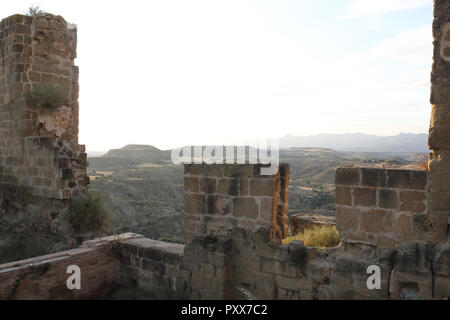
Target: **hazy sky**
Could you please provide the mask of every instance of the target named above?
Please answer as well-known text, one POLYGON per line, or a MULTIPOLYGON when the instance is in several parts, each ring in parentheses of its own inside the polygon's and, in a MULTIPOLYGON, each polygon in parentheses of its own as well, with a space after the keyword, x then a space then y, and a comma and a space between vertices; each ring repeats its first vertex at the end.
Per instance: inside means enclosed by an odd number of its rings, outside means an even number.
POLYGON ((208 144, 231 143, 248 139, 283 136, 288 133, 299 135, 360 132, 390 136, 402 132, 423 133, 428 131, 430 114, 429 95, 429 82, 432 59, 432 0, 253 0, 217 0, 89 1, 43 0, 36 2, 18 0, 4 1, 0 2, 1 17, 24 12, 32 4, 38 4, 46 11, 64 16, 67 21, 78 25, 78 57, 75 62, 80 66, 80 143, 86 144, 88 150, 105 150, 131 143, 152 144, 161 148, 170 148, 190 144, 208 144))

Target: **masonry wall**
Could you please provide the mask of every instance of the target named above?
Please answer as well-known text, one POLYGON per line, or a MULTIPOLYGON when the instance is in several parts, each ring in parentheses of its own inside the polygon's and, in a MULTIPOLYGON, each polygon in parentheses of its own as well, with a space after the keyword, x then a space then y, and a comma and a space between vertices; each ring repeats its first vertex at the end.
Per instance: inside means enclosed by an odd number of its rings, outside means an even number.
POLYGON ((287 235, 288 229, 287 213, 288 201, 289 165, 281 163, 279 172, 272 176, 261 176, 260 171, 261 165, 247 165, 234 164, 224 165, 186 164, 184 168, 185 174, 184 179, 185 243, 189 243, 195 235, 222 234, 228 234, 235 226, 254 231, 261 226, 266 226, 270 227, 272 238, 281 239, 287 235))
POLYGON ((119 236, 107 237, 84 242, 81 247, 74 249, 57 253, 4 264, 0 264, 0 299, 26 300, 31 299, 36 300, 87 299, 103 299, 113 292, 119 286, 120 264, 120 247, 126 240, 141 236, 133 234, 124 234, 119 236), (70 290, 67 286, 67 279, 72 275, 66 271, 70 265, 77 265, 80 269, 81 289, 70 290))
POLYGON ((1 182, 11 184, 30 187, 30 191, 33 195, 59 199, 70 198, 77 186, 84 187, 86 183, 86 159, 83 146, 78 146, 78 69, 74 64, 76 53, 76 28, 71 26, 63 18, 49 15, 33 17, 15 15, 0 21, 1 60, 0 71, 1 97, 0 102, 0 126, 1 130, 0 147, 2 178, 1 182), (39 105, 32 99, 33 93, 46 86, 58 87, 65 97, 65 103, 56 109, 39 105))
POLYGON ((89 179, 86 175, 87 160, 84 145, 78 145, 78 69, 74 64, 76 53, 76 28, 65 21, 62 17, 47 14, 35 17, 16 15, 3 19, 0 24, 0 205, 4 213, 0 230, 2 241, 0 249, 12 253, 1 256, 15 258, 14 252, 22 252, 23 257, 59 249, 53 245, 64 243, 65 248, 71 245, 70 228, 62 217, 71 198, 85 192, 89 179), (58 89, 65 101, 61 106, 48 107, 36 102, 35 93, 49 87, 58 89), (14 234, 35 234, 27 239, 16 239, 14 234), (41 248, 37 247, 38 242, 42 244, 41 248))
POLYGON ((427 188, 429 195, 427 201, 428 212, 427 218, 442 229, 446 226, 448 227, 450 220, 450 2, 443 0, 436 0, 434 8, 433 36, 434 40, 434 47, 433 64, 431 76, 431 97, 432 111, 430 124, 429 139, 430 156, 429 157, 429 178, 427 188))
POLYGON ((120 271, 119 282, 121 286, 131 288, 139 287, 153 294, 155 298, 164 299, 183 299, 190 298, 190 278, 191 274, 190 270, 186 270, 183 265, 184 245, 159 241, 154 240, 142 237, 137 237, 123 242, 120 248, 121 266, 120 271))
POLYGON ((357 241, 381 247, 393 248, 404 242, 414 240, 433 240, 438 242, 447 240, 447 224, 439 224, 428 218, 427 200, 428 196, 426 191, 428 171, 372 168, 346 167, 348 168, 337 168, 335 181, 336 185, 336 213, 337 227, 342 237, 347 241, 357 241))

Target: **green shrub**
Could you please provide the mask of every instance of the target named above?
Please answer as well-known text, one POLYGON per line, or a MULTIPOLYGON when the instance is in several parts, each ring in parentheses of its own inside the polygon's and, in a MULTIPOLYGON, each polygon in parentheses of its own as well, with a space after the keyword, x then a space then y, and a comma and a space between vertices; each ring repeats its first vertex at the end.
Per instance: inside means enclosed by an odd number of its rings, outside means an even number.
POLYGON ((75 232, 105 232, 109 216, 108 212, 104 204, 104 197, 98 192, 90 191, 86 194, 72 199, 67 217, 75 232))
POLYGON ((67 103, 67 96, 65 90, 61 87, 53 85, 41 85, 31 93, 30 101, 35 105, 42 107, 53 108, 59 107, 67 103))
POLYGON ((316 226, 312 228, 304 230, 304 231, 297 234, 298 235, 288 237, 282 240, 282 244, 287 244, 295 240, 303 241, 304 245, 307 246, 320 248, 333 247, 339 246, 341 242, 341 238, 338 231, 335 226, 325 225, 321 226, 316 226))

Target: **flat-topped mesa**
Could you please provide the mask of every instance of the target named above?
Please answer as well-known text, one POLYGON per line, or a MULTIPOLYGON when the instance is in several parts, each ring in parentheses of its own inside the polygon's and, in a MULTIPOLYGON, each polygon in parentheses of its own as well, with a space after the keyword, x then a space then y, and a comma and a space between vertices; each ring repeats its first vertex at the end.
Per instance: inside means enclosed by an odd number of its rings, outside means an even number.
POLYGON ((76 57, 77 29, 68 23, 61 17, 48 14, 33 16, 13 15, 0 22, 0 81, 1 85, 0 100, 0 164, 2 171, 0 183, 27 187, 33 195, 47 198, 67 199, 80 192, 84 192, 87 184, 86 169, 87 164, 84 146, 78 144, 78 68, 73 64, 76 57))

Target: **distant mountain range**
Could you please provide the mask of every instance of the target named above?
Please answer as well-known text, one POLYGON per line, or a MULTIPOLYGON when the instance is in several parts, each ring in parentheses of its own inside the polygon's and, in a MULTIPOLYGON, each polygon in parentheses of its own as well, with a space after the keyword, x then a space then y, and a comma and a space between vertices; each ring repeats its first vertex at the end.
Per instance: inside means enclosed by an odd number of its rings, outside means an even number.
MULTIPOLYGON (((404 152, 415 153, 428 153, 428 134, 407 134, 403 133, 393 136, 383 136, 371 135, 360 133, 353 133, 351 134, 321 134, 306 136, 296 136, 289 134, 280 138, 279 142, 282 149, 295 148, 323 148, 332 149, 338 151, 361 152, 391 152, 400 153, 404 152)), ((138 160, 166 161, 170 159, 171 150, 161 150, 153 146, 147 145, 127 145, 122 148, 109 150, 108 152, 94 151, 88 151, 88 157, 119 158, 124 158, 138 160)))
POLYGON ((323 148, 328 148, 340 151, 371 152, 413 152, 422 153, 428 151, 428 134, 408 134, 402 133, 395 136, 385 136, 369 135, 361 133, 354 133, 352 134, 322 134, 306 136, 295 136, 288 134, 280 139, 280 148, 306 148, 310 147, 323 148))

